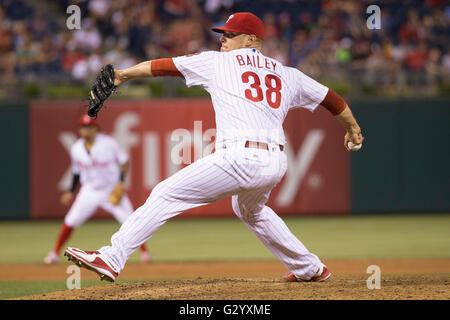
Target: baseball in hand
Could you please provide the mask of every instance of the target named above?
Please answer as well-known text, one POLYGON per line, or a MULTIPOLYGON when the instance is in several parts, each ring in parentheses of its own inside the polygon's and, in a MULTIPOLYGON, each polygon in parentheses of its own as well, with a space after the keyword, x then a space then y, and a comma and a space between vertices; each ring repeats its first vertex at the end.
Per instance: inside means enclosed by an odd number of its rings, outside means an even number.
POLYGON ((362 144, 363 143, 359 144, 355 144, 350 141, 347 144, 348 148, 352 151, 358 151, 360 148, 361 150, 362 144))

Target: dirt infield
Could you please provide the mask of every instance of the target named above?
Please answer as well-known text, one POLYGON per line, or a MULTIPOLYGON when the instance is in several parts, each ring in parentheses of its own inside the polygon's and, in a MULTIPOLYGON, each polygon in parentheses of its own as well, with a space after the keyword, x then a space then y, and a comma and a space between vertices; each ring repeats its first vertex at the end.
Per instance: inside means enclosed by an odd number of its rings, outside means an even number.
MULTIPOLYGON (((148 265, 136 264, 128 264, 117 280, 134 279, 144 279, 137 283, 122 283, 108 284, 99 281, 99 285, 78 290, 69 290, 31 296, 20 299, 81 299, 85 300, 96 299, 110 299, 205 300, 216 299, 220 300, 237 299, 241 300, 268 299, 276 300, 317 299, 393 299, 398 300, 417 299, 421 300, 436 299, 450 300, 450 259, 424 259, 380 260, 373 259, 369 260, 324 260, 332 273, 332 279, 322 283, 284 283, 280 277, 287 271, 282 264, 277 261, 216 262, 155 263, 148 265), (378 265, 381 270, 381 289, 368 290, 366 281, 369 276, 366 272, 369 265, 378 265)), ((55 266, 35 265, 0 265, 0 281, 31 280, 62 280, 68 277, 66 269, 70 264, 63 263, 55 266)), ((82 269, 81 279, 99 279, 96 274, 82 269)))

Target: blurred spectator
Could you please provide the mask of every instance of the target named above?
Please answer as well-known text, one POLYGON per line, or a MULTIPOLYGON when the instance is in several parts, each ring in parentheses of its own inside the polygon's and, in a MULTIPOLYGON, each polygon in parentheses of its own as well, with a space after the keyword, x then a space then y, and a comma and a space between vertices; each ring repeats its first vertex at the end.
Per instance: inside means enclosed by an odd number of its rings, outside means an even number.
POLYGON ((354 39, 351 47, 352 63, 352 69, 358 71, 359 71, 365 68, 365 63, 371 53, 371 50, 370 41, 363 37, 359 37, 354 39))
POLYGON ((34 65, 37 62, 36 59, 38 52, 37 43, 33 42, 31 34, 24 30, 25 31, 20 31, 21 35, 16 38, 15 49, 15 62, 16 72, 23 75, 27 73, 31 73, 35 72, 34 65))
POLYGON ((429 54, 428 48, 426 43, 422 41, 419 45, 410 52, 405 58, 404 62, 407 69, 409 71, 408 84, 412 86, 425 86, 426 82, 425 65, 427 61, 429 54))
POLYGON ((74 32, 73 40, 74 40, 76 47, 86 51, 90 51, 98 49, 102 43, 102 39, 100 33, 96 27, 90 19, 84 19, 81 29, 74 32))
POLYGON ((278 25, 276 23, 276 19, 274 14, 272 13, 268 13, 264 15, 263 20, 265 28, 265 40, 268 41, 279 38, 280 32, 278 25))
POLYGON ((450 54, 448 53, 447 53, 443 56, 442 61, 442 65, 444 69, 444 73, 447 73, 445 74, 450 75, 450 54))
POLYGON ((69 73, 70 73, 76 63, 80 61, 85 59, 85 57, 83 53, 80 49, 77 49, 73 46, 68 46, 68 50, 67 51, 63 56, 61 62, 61 66, 63 71, 69 73))
POLYGON ((420 42, 418 46, 410 52, 409 52, 405 58, 405 65, 409 70, 414 71, 424 71, 425 63, 428 57, 428 51, 427 44, 424 42, 420 42))
POLYGON ((4 10, 1 6, 0 9, 0 54, 4 54, 12 51, 13 47, 13 33, 11 29, 11 25, 12 25, 11 21, 7 18, 4 10))
POLYGON ((137 60, 131 57, 126 50, 127 45, 125 41, 118 41, 113 48, 107 51, 104 56, 104 64, 112 63, 117 69, 122 69, 130 67, 136 64, 137 60))
POLYGON ((30 29, 33 30, 33 35, 34 39, 39 40, 40 40, 47 35, 50 31, 50 27, 47 19, 44 14, 41 10, 37 10, 33 16, 33 17, 30 22, 30 29))
POLYGON ((109 0, 91 0, 88 5, 89 10, 92 14, 94 17, 103 18, 105 17, 108 12, 109 9, 111 4, 109 0))
POLYGON ((293 36, 294 31, 293 28, 290 14, 286 12, 281 12, 278 17, 280 29, 279 28, 280 36, 283 38, 287 40, 291 41, 293 36))
POLYGON ((388 85, 392 83, 391 71, 392 65, 391 60, 389 56, 389 51, 384 50, 384 48, 377 44, 373 44, 372 47, 371 54, 366 61, 366 67, 367 71, 366 78, 367 83, 371 83, 375 84, 379 86, 388 85))
POLYGON ((40 43, 36 44, 36 48, 35 67, 36 72, 40 74, 49 74, 61 72, 60 68, 61 64, 59 58, 55 49, 53 45, 52 38, 49 36, 45 36, 40 43))
POLYGON ((446 83, 450 77, 449 37, 450 31, 450 6, 447 1, 435 0, 401 2, 388 0, 381 0, 377 2, 381 9, 381 30, 369 30, 366 25, 368 2, 355 0, 324 0, 320 1, 292 0, 250 2, 242 0, 85 0, 74 1, 62 0, 53 2, 0 0, 0 72, 11 76, 0 79, 2 83, 16 78, 23 80, 37 74, 46 74, 50 78, 85 83, 106 63, 112 63, 119 68, 125 68, 145 59, 167 57, 208 50, 218 50, 218 35, 210 31, 211 26, 223 25, 233 11, 252 11, 265 21, 266 37, 263 52, 320 80, 349 81, 357 85, 362 82, 378 86, 403 83, 398 79, 412 79, 408 84, 413 86, 424 80, 429 86, 446 83), (81 29, 72 31, 65 27, 66 9, 69 4, 79 5, 82 13, 81 29))
POLYGON ((179 19, 186 18, 190 10, 190 9, 194 3, 194 1, 190 0, 167 0, 163 1, 163 6, 165 15, 169 18, 175 19, 177 18, 179 19))
POLYGON ((427 80, 429 83, 438 82, 440 83, 442 81, 441 72, 442 72, 441 67, 441 53, 439 49, 435 47, 436 48, 432 48, 429 52, 427 61, 425 63, 425 69, 427 76, 427 80))
POLYGON ((412 50, 413 46, 409 44, 409 42, 405 39, 400 39, 400 41, 397 45, 392 48, 392 56, 397 62, 402 63, 407 55, 412 50))
POLYGON ((219 12, 222 8, 231 8, 233 5, 234 1, 232 0, 206 0, 204 5, 204 9, 206 13, 210 14, 214 14, 219 12))
POLYGON ((340 40, 335 54, 336 60, 338 64, 344 64, 350 62, 352 59, 351 47, 353 41, 349 38, 344 38, 340 40))
POLYGON ((416 10, 414 9, 410 9, 408 13, 408 19, 401 27, 398 34, 398 37, 400 41, 404 41, 416 43, 420 40, 420 34, 421 22, 419 18, 419 16, 416 10))

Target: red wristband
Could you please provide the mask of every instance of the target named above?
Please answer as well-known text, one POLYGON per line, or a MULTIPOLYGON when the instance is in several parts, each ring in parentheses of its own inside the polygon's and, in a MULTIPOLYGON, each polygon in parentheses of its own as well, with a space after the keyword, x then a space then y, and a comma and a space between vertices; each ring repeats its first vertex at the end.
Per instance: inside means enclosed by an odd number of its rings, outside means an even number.
POLYGON ((333 90, 329 89, 327 94, 324 99, 320 104, 328 110, 334 115, 338 115, 339 114, 345 109, 347 105, 344 99, 337 94, 333 90))
POLYGON ((151 72, 154 77, 163 76, 178 76, 182 77, 183 76, 177 69, 174 63, 172 58, 165 58, 161 59, 156 59, 151 61, 151 72))

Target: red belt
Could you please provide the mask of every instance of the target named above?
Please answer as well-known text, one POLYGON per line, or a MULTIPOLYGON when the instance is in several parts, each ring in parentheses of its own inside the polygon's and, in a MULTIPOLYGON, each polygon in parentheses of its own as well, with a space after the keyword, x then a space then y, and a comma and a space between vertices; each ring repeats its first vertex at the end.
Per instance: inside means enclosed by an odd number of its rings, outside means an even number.
MULTIPOLYGON (((250 141, 246 141, 245 143, 245 147, 248 148, 257 148, 262 149, 269 150, 269 147, 267 143, 262 142, 250 141)), ((284 150, 284 146, 283 145, 279 145, 280 151, 282 151, 284 150)))

